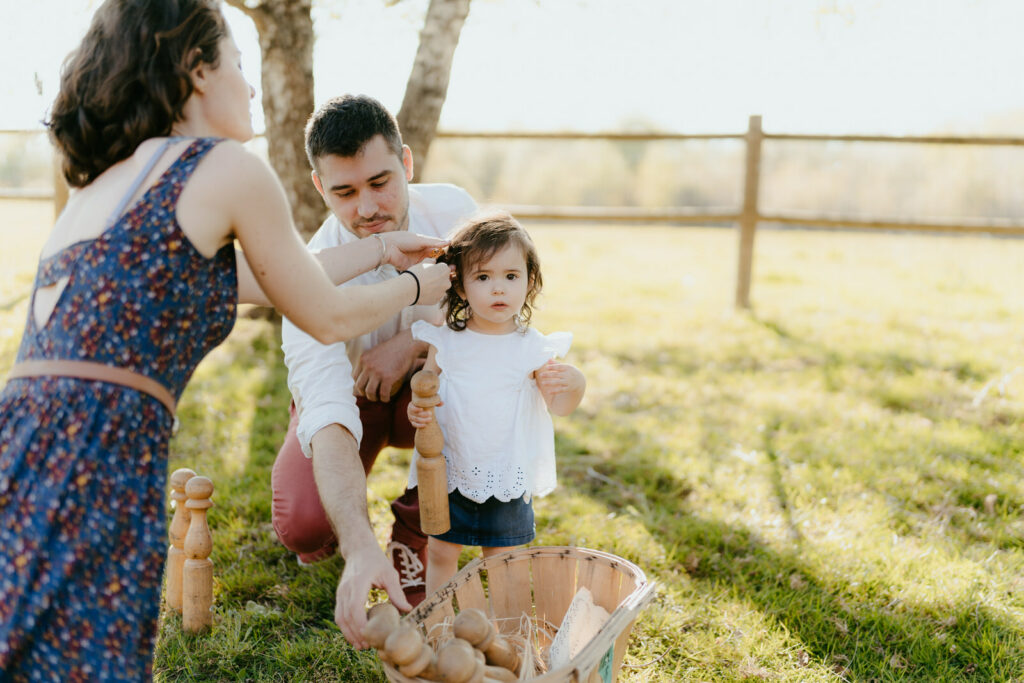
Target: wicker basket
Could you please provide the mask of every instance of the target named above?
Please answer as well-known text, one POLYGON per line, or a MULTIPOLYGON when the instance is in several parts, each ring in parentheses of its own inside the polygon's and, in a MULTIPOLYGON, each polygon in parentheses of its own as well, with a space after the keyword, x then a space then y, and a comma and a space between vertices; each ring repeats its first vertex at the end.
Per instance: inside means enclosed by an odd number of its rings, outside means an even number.
MULTIPOLYGON (((478 608, 488 613, 502 632, 513 638, 522 635, 523 624, 529 624, 533 648, 546 648, 579 588, 588 587, 596 603, 608 611, 611 616, 594 638, 565 666, 527 679, 539 683, 610 683, 617 679, 632 627, 640 611, 653 596, 653 585, 636 565, 612 554, 578 547, 540 546, 513 550, 487 559, 477 559, 469 563, 446 584, 403 618, 402 622, 416 625, 430 643, 435 645, 451 637, 451 623, 459 609, 478 608)), ((423 679, 409 679, 388 663, 383 663, 385 674, 392 683, 415 683, 423 679)))

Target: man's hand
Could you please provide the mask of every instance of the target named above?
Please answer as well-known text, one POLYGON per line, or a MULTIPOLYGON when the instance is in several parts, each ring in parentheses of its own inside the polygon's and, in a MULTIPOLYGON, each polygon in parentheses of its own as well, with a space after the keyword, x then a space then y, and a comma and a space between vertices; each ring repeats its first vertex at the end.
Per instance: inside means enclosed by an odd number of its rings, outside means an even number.
POLYGON ((423 352, 423 343, 414 341, 409 330, 404 330, 394 337, 362 353, 357 365, 353 370, 354 392, 357 396, 363 396, 372 401, 388 402, 398 390, 409 374, 415 360, 423 352))
POLYGON ((366 625, 366 604, 370 588, 375 587, 384 589, 395 606, 402 611, 409 611, 412 607, 407 601, 402 590, 398 573, 377 546, 370 548, 361 548, 358 553, 351 553, 346 559, 344 569, 336 591, 335 621, 350 644, 357 649, 364 649, 370 646, 361 633, 366 625))

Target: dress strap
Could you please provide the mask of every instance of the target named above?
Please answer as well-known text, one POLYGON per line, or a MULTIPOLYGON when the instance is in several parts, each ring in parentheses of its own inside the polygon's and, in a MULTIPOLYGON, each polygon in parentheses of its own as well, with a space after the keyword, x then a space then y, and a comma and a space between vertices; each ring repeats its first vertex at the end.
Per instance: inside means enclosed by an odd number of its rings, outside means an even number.
POLYGON ((158 196, 168 205, 176 205, 179 196, 195 169, 210 150, 223 141, 223 138, 203 137, 205 138, 195 138, 178 158, 171 165, 156 190, 158 196))
POLYGON ((106 225, 110 226, 121 216, 130 201, 146 178, 171 144, 181 139, 178 137, 170 137, 165 140, 147 162, 144 167, 131 184, 128 190, 108 219, 106 225))

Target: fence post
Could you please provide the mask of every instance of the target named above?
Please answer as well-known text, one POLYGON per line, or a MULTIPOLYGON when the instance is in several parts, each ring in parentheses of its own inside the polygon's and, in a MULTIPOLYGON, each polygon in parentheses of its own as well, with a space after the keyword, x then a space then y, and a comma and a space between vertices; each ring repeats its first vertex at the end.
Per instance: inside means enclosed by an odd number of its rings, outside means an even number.
POLYGON ((56 220, 60 215, 68 200, 69 193, 69 189, 62 172, 62 159, 60 153, 54 147, 53 158, 53 183, 54 219, 56 220))
POLYGON ((763 138, 761 115, 751 115, 749 119, 748 130, 746 136, 746 153, 743 203, 739 221, 739 247, 737 280, 735 304, 737 308, 750 309, 750 292, 754 239, 759 216, 758 205, 761 150, 763 138))

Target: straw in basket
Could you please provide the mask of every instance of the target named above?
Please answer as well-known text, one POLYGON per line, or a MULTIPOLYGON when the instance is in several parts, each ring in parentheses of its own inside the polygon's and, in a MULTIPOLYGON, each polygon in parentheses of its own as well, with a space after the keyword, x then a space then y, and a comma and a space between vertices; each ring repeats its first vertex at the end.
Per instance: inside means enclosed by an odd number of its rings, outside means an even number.
MULTIPOLYGON (((484 610, 510 640, 519 640, 528 659, 533 651, 540 652, 549 645, 577 590, 587 587, 596 603, 611 615, 594 637, 566 665, 535 676, 522 674, 520 679, 540 683, 611 683, 617 679, 632 627, 641 610, 653 596, 653 585, 636 565, 612 554, 579 547, 539 546, 517 549, 488 558, 471 561, 445 585, 403 618, 402 622, 416 626, 430 643, 436 646, 452 637, 452 624, 457 611, 472 608, 484 610)), ((406 677, 386 661, 383 665, 388 680, 394 683, 413 683, 421 680, 406 677)))

